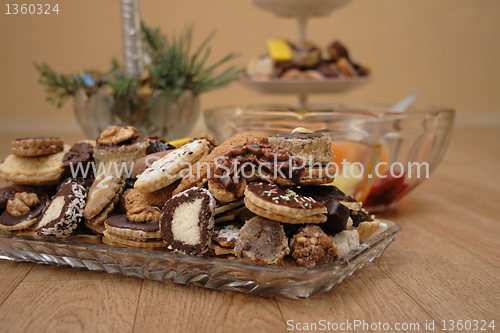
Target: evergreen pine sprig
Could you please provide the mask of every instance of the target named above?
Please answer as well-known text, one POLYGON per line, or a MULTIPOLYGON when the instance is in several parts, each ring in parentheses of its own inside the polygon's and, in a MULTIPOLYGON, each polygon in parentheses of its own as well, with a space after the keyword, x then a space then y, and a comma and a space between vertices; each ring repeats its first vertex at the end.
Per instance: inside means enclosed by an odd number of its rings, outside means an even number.
POLYGON ((47 101, 55 105, 59 108, 63 105, 65 101, 75 94, 78 88, 78 84, 75 82, 74 75, 57 74, 53 69, 49 67, 47 63, 40 64, 34 63, 35 68, 39 71, 40 75, 39 83, 46 86, 45 91, 48 95, 46 98, 47 101))
POLYGON ((150 61, 146 66, 149 71, 149 77, 142 81, 140 77, 126 77, 123 69, 116 59, 112 59, 112 69, 103 75, 96 71, 86 72, 81 75, 59 75, 45 63, 41 65, 34 64, 40 75, 39 82, 46 86, 47 100, 60 108, 69 97, 75 95, 79 88, 84 88, 87 94, 93 93, 98 87, 106 85, 112 88, 114 97, 126 97, 135 102, 140 100, 135 93, 141 84, 147 83, 153 89, 163 89, 168 91, 175 97, 179 96, 184 90, 191 90, 196 95, 223 87, 235 80, 245 71, 232 66, 216 75, 216 70, 240 55, 230 53, 206 68, 205 65, 211 53, 211 49, 208 45, 215 33, 211 33, 199 46, 192 55, 191 51, 192 37, 193 32, 192 27, 187 27, 179 37, 173 35, 170 39, 162 35, 159 28, 152 29, 141 22, 141 28, 143 35, 143 47, 150 61))

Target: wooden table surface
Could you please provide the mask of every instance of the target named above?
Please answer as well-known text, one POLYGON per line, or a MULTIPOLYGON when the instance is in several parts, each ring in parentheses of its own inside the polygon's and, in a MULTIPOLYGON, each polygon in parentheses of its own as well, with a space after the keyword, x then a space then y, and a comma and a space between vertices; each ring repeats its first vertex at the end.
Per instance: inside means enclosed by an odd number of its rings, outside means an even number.
MULTIPOLYGON (((500 167, 500 129, 455 129, 449 151, 432 177, 400 202, 396 211, 382 216, 402 224, 402 233, 383 255, 329 291, 307 300, 293 300, 280 297, 257 297, 241 293, 218 291, 77 269, 0 260, 0 331, 7 332, 211 332, 284 332, 293 327, 301 329, 310 328, 314 322, 318 331, 323 325, 351 325, 337 327, 354 330, 354 321, 358 320, 378 329, 357 327, 357 331, 384 331, 384 326, 395 331, 406 329, 414 331, 473 331, 476 327, 492 333, 491 322, 498 326, 494 331, 500 331, 500 167)), ((11 138, 0 134, 0 156, 6 156, 11 138)), ((78 137, 63 136, 67 142, 74 142, 78 137)))

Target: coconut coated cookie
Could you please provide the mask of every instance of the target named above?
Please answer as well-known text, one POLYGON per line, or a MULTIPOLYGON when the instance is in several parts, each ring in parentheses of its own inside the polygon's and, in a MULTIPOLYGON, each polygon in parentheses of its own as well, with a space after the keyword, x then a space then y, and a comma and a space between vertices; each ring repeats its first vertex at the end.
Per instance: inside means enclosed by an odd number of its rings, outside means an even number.
POLYGON ((61 188, 52 198, 51 202, 43 212, 35 230, 35 234, 38 236, 53 236, 57 238, 61 238, 69 236, 77 226, 82 219, 85 203, 87 191, 84 187, 76 182, 71 181, 64 184, 61 188))

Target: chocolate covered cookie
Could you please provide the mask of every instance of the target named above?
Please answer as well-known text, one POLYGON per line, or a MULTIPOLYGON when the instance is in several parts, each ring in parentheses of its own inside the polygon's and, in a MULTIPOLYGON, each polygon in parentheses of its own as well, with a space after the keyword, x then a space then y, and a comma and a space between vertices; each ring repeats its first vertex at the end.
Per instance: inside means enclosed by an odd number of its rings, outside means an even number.
POLYGON ((141 222, 139 223, 128 220, 125 215, 115 215, 107 219, 104 224, 105 228, 103 242, 108 244, 115 245, 114 243, 121 245, 135 247, 165 247, 166 245, 161 239, 161 235, 159 225, 159 223, 154 221, 146 222, 141 222))
POLYGON ((162 210, 162 215, 160 221, 160 225, 163 241, 168 245, 168 249, 182 253, 198 255, 207 251, 211 241, 211 236, 214 225, 214 216, 215 200, 208 190, 201 188, 191 188, 174 196, 166 202, 162 210))
POLYGON ((327 213, 326 207, 311 197, 302 195, 297 192, 297 188, 278 185, 260 182, 254 182, 247 185, 245 192, 245 205, 249 210, 258 215, 276 221, 293 224, 302 223, 324 223, 328 218, 323 214, 327 213))
POLYGON ((87 192, 85 188, 76 182, 71 181, 64 184, 61 188, 52 198, 50 203, 45 210, 44 210, 35 230, 35 234, 38 236, 53 236, 57 238, 61 238, 69 236, 77 226, 82 219, 87 192))
MULTIPOLYGON (((0 232, 7 232, 26 229, 35 224, 38 220, 43 210, 46 206, 48 202, 48 198, 47 194, 43 194, 37 197, 36 204, 32 205, 33 201, 29 202, 19 197, 22 197, 24 193, 28 194, 27 192, 17 192, 7 201, 6 205, 10 206, 0 215, 0 232), (18 206, 24 206, 27 211, 22 212, 24 210, 18 206), (17 194, 19 198, 16 200, 15 198, 17 194)), ((35 193, 28 193, 31 194, 35 193)))

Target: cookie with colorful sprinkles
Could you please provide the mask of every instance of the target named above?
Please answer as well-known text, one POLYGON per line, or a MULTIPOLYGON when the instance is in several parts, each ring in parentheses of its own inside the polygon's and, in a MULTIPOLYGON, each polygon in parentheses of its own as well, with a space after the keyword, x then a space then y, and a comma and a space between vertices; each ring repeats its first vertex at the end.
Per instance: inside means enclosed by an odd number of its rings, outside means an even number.
POLYGON ((135 189, 142 193, 149 193, 163 188, 168 186, 184 176, 188 174, 188 172, 183 176, 183 170, 189 171, 190 166, 208 154, 209 149, 208 142, 204 139, 191 142, 169 153, 153 163, 150 168, 146 169, 143 173, 137 176, 137 180, 134 185, 135 189))
POLYGON ((296 187, 290 186, 281 186, 276 184, 259 182, 254 182, 247 185, 245 192, 245 205, 249 210, 258 215, 276 221, 293 224, 302 223, 323 223, 328 219, 325 215, 327 211, 326 207, 309 196, 305 196, 298 193, 296 187))

